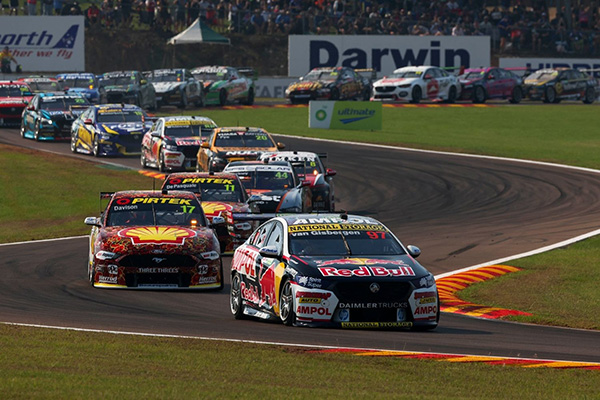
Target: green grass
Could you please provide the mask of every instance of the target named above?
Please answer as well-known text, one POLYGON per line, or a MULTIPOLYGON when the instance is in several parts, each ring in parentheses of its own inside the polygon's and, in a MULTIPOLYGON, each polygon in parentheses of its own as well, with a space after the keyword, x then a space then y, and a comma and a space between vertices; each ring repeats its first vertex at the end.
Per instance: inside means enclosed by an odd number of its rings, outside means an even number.
POLYGON ((0 145, 0 185, 3 189, 0 198, 0 243, 87 234, 90 228, 83 223, 85 216, 98 216, 100 211, 99 192, 104 191, 112 191, 128 189, 152 189, 152 179, 141 175, 137 172, 84 161, 69 157, 65 157, 0 145))
POLYGON ((501 399, 541 399, 596 398, 600 384, 599 371, 534 368, 530 369, 511 366, 491 366, 479 363, 469 364, 381 357, 360 357, 351 355, 308 353, 305 349, 202 340, 114 335, 0 325, 0 384, 3 399, 34 398, 55 399, 74 398, 171 399, 212 398, 274 399, 279 398, 342 398, 501 399))

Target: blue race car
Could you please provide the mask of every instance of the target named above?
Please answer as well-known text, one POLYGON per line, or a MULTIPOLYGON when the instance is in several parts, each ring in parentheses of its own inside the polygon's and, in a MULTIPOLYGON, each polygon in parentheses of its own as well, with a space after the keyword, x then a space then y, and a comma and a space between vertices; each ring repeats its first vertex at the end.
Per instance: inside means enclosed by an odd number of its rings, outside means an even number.
POLYGON ((57 93, 40 93, 35 96, 23 111, 21 125, 21 137, 38 140, 66 140, 70 139, 71 128, 73 121, 91 105, 87 99, 78 95, 72 95, 57 93))
POLYGON ((89 73, 64 73, 56 76, 56 78, 62 85, 65 91, 69 94, 77 94, 87 98, 91 103, 99 103, 99 98, 98 81, 96 75, 89 73))
POLYGON ((75 153, 79 152, 96 156, 141 155, 141 145, 143 136, 151 127, 153 122, 140 107, 130 104, 102 104, 91 106, 74 121, 71 130, 71 150, 75 153))

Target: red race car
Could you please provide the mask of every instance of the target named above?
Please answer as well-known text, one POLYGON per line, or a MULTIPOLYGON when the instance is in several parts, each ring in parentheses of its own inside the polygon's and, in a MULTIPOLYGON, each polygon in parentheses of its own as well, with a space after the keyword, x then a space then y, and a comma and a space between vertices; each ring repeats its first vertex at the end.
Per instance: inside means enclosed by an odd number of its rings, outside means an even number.
POLYGON ((33 97, 30 87, 25 82, 7 81, 0 81, 0 126, 5 125, 20 124, 23 111, 33 97))
POLYGON ((490 68, 467 69, 458 77, 462 85, 461 99, 466 100, 472 100, 473 103, 484 103, 488 99, 508 99, 510 103, 520 103, 524 95, 523 86, 523 79, 511 71, 501 68, 490 67, 490 68))

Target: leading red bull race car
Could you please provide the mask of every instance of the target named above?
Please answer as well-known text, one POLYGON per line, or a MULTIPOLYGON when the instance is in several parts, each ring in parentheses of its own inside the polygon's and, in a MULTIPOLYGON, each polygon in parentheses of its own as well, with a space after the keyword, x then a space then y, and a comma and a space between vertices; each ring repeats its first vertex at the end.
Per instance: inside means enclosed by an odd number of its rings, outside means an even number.
POLYGON ((415 246, 404 246, 387 227, 373 218, 342 214, 307 214, 276 217, 263 224, 235 252, 231 265, 230 309, 236 320, 248 316, 271 320, 280 320, 285 325, 308 326, 329 326, 347 328, 408 328, 426 330, 437 328, 440 315, 438 293, 433 275, 415 260, 421 251, 415 246))
MULTIPOLYGON (((89 245, 89 259, 87 267, 88 278, 92 286, 103 288, 160 289, 223 289, 223 271, 218 240, 206 219, 199 202, 193 193, 180 191, 125 191, 113 193, 105 193, 100 196, 110 200, 101 217, 87 217, 85 223, 92 226, 89 245)), ((224 222, 213 219, 213 224, 224 222)))

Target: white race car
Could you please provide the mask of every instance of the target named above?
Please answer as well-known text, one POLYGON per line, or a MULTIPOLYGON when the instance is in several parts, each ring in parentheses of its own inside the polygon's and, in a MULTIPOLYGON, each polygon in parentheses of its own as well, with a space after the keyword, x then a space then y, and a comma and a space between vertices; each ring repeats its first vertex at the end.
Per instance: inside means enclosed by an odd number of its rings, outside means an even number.
POLYGON ((389 76, 375 82, 373 86, 371 101, 407 101, 411 103, 418 103, 422 100, 441 101, 452 103, 460 96, 461 85, 457 77, 451 74, 445 70, 434 66, 409 66, 397 69, 389 76))

